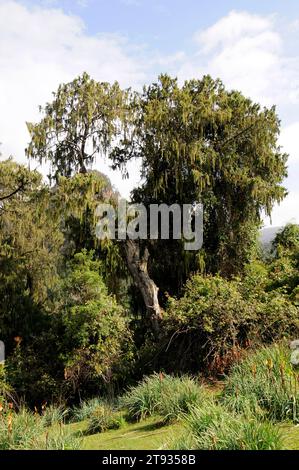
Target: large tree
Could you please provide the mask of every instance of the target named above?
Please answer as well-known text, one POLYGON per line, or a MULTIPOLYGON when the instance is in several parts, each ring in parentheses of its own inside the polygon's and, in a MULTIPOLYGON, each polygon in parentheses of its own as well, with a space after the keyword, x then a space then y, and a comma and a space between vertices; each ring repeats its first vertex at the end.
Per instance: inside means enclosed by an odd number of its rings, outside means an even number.
POLYGON ((38 124, 29 126, 32 139, 27 151, 28 155, 41 160, 47 159, 52 162, 54 174, 68 176, 77 171, 84 173, 97 153, 105 154, 112 160, 114 167, 126 168, 126 163, 133 158, 141 158, 144 184, 133 192, 133 200, 148 205, 152 203, 189 203, 202 202, 204 206, 204 247, 199 253, 186 254, 183 250, 181 241, 131 241, 124 243, 124 252, 134 281, 141 291, 148 314, 155 328, 161 315, 157 283, 165 291, 177 292, 190 272, 200 267, 209 272, 218 272, 228 277, 242 273, 243 266, 250 260, 263 210, 269 216, 274 203, 283 199, 285 191, 281 184, 286 174, 286 155, 282 153, 278 145, 279 121, 274 108, 262 108, 239 92, 226 90, 221 81, 206 76, 199 80, 190 80, 179 86, 177 80, 165 75, 160 76, 158 82, 144 88, 141 94, 121 90, 117 84, 111 85, 94 82, 85 74, 69 84, 60 86, 54 97, 54 101, 45 107, 43 120, 38 124))
POLYGON ((285 195, 285 191, 281 184, 286 174, 286 154, 282 153, 277 142, 279 131, 279 121, 274 108, 262 108, 237 91, 227 91, 220 80, 214 80, 207 75, 200 80, 187 80, 181 88, 176 80, 162 74, 158 82, 146 87, 139 98, 138 111, 135 115, 135 132, 131 134, 133 138, 114 150, 113 154, 116 164, 121 165, 134 156, 141 159, 145 183, 133 193, 135 200, 147 203, 187 203, 200 202, 204 203, 204 247, 203 254, 207 271, 218 272, 227 276, 241 273, 245 263, 249 260, 257 230, 260 225, 263 211, 269 216, 275 202, 280 202, 285 195))
POLYGON ((40 108, 45 115, 39 124, 26 123, 32 139, 26 151, 28 156, 37 159, 41 162, 47 161, 51 162, 51 176, 65 176, 69 177, 77 172, 86 173, 93 162, 96 155, 100 153, 106 154, 114 140, 118 138, 123 128, 119 124, 126 122, 126 101, 129 91, 125 92, 121 90, 117 82, 111 85, 105 82, 96 82, 85 73, 69 83, 60 85, 52 102, 46 104, 45 108, 40 108))
POLYGON ((48 298, 49 292, 57 280, 57 268, 60 249, 63 243, 63 238, 59 225, 59 221, 53 217, 53 212, 50 207, 50 192, 42 180, 42 176, 36 171, 30 171, 25 167, 9 159, 0 163, 1 192, 6 195, 15 193, 0 202, 0 336, 5 341, 8 354, 14 345, 14 337, 28 338, 34 336, 38 330, 39 325, 44 322, 44 305, 48 298), (26 186, 18 191, 14 189, 20 187, 20 181, 26 181, 26 186))
MULTIPOLYGON (((136 94, 128 90, 121 90, 117 83, 112 84, 96 82, 85 73, 81 76, 69 83, 60 86, 54 96, 53 102, 49 103, 42 110, 44 118, 37 124, 27 123, 28 129, 31 135, 31 141, 26 151, 28 157, 37 159, 41 162, 47 161, 51 162, 51 172, 50 176, 55 178, 56 182, 66 184, 65 178, 70 178, 80 172, 80 178, 71 179, 74 183, 78 182, 82 184, 89 183, 89 171, 96 155, 110 156, 117 145, 125 146, 132 141, 131 134, 135 132, 134 123, 136 108, 136 94)), ((147 248, 141 250, 138 242, 125 241, 122 245, 122 250, 135 283, 140 290, 152 325, 157 329, 157 320, 160 316, 160 307, 157 297, 158 289, 150 278, 147 271, 147 248)), ((80 204, 71 198, 78 210, 94 210, 98 200, 96 186, 92 183, 88 192, 90 197, 80 204), (92 196, 94 200, 92 205, 92 196)), ((75 185, 70 181, 70 186, 75 191, 75 185)), ((114 254, 118 259, 118 250, 114 250, 114 254)), ((118 146, 118 156, 120 159, 120 151, 118 146)))

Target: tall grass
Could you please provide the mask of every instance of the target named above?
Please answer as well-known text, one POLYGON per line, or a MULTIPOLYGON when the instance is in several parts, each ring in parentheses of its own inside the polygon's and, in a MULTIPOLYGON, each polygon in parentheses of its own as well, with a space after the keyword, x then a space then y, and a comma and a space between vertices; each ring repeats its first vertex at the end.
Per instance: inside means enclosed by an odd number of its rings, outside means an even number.
POLYGON ((64 425, 60 425, 59 428, 49 430, 44 433, 37 438, 35 444, 35 449, 44 450, 79 450, 81 446, 82 442, 82 436, 74 435, 71 431, 66 429, 64 425))
POLYGON ((90 434, 101 433, 108 430, 113 429, 118 429, 122 427, 126 424, 125 418, 121 412, 113 410, 111 406, 107 404, 102 404, 97 407, 92 413, 88 421, 88 425, 86 430, 86 434, 90 434))
POLYGON ((249 420, 239 415, 231 413, 216 403, 206 403, 199 407, 194 407, 189 414, 185 416, 185 421, 188 431, 185 438, 181 437, 172 445, 176 449, 181 449, 186 450, 186 442, 189 448, 205 450, 274 450, 281 449, 282 445, 280 432, 272 423, 260 422, 253 418, 249 420))
POLYGON ((15 449, 29 449, 33 448, 37 438, 44 432, 44 426, 42 420, 39 416, 32 413, 23 408, 18 413, 12 412, 14 411, 4 412, 0 417, 0 450, 15 449))
POLYGON ((221 401, 229 410, 270 420, 277 421, 281 421, 290 420, 296 423, 299 423, 299 392, 298 373, 293 368, 290 363, 289 352, 288 348, 282 345, 275 345, 267 348, 262 348, 247 357, 240 363, 235 365, 226 381, 226 384, 223 391, 221 401))
POLYGON ((48 415, 46 420, 44 415, 43 417, 24 408, 16 412, 9 410, 2 410, 0 417, 0 450, 26 450, 45 449, 54 450, 79 449, 81 444, 81 440, 66 429, 62 422, 58 423, 57 419, 62 417, 61 412, 59 415, 56 407, 53 415, 54 407, 48 415), (46 423, 51 415, 51 426, 46 428, 46 423))
POLYGON ((102 404, 106 402, 103 399, 99 398, 92 398, 92 399, 82 402, 82 404, 70 410, 70 420, 73 422, 78 422, 82 421, 87 420, 91 417, 93 413, 98 407, 104 405, 102 404))
POLYGON ((182 413, 186 413, 192 405, 203 403, 201 402, 207 398, 207 394, 205 388, 197 384, 195 380, 187 376, 179 377, 175 377, 168 375, 154 374, 145 378, 135 387, 130 388, 126 395, 122 398, 121 403, 128 411, 130 417, 137 420, 141 420, 148 416, 155 414, 163 416, 165 421, 172 421, 178 419, 182 413))
POLYGON ((42 416, 43 422, 46 427, 55 425, 56 424, 63 423, 66 419, 68 417, 69 411, 68 409, 63 407, 63 406, 50 405, 49 407, 46 407, 44 411, 42 416))

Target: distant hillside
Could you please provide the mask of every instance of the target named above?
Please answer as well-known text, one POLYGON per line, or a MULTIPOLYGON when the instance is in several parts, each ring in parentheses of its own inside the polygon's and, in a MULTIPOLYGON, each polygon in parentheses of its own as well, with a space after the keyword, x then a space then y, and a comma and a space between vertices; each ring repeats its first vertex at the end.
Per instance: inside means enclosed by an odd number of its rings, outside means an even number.
POLYGON ((265 228, 260 231, 260 241, 263 247, 266 251, 270 250, 271 246, 271 243, 274 239, 276 235, 282 228, 282 227, 277 226, 279 227, 269 227, 265 228))

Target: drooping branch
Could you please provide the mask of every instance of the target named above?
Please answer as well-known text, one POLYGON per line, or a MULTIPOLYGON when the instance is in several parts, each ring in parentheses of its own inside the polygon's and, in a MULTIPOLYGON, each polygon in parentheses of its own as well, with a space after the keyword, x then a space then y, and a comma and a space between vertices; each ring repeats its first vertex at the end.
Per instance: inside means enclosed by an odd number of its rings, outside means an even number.
POLYGON ((2 201, 8 199, 12 197, 20 191, 24 189, 25 185, 25 181, 22 181, 18 187, 14 190, 8 194, 4 196, 0 196, 0 201, 2 201))

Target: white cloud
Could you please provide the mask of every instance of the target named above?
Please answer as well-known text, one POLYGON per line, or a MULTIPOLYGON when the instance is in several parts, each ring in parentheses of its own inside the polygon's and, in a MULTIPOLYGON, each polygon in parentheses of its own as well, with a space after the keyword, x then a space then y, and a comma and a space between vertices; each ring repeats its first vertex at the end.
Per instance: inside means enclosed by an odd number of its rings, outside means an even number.
MULTIPOLYGON (((299 105, 299 55, 289 56, 286 51, 292 38, 278 25, 279 21, 274 15, 268 16, 255 15, 247 12, 232 11, 209 28, 196 32, 193 38, 197 51, 194 55, 186 56, 178 67, 178 74, 181 81, 187 78, 199 77, 203 74, 210 74, 215 78, 219 76, 228 88, 240 90, 246 95, 266 106, 277 105, 278 113, 283 112, 284 116, 293 116, 295 107, 299 105)), ((299 221, 299 194, 297 190, 299 178, 299 147, 298 143, 299 129, 299 123, 290 121, 282 128, 280 142, 286 152, 290 154, 288 169, 289 175, 285 184, 290 193, 280 206, 275 206, 272 219, 274 225, 281 225, 292 219, 299 221)), ((289 28, 294 31, 294 22, 289 28)), ((271 222, 267 218, 266 225, 271 222)))
MULTIPOLYGON (((284 225, 288 222, 294 222, 299 223, 299 192, 298 188, 299 174, 299 122, 295 122, 283 128, 280 137, 279 142, 285 152, 289 154, 288 165, 288 177, 285 182, 285 186, 288 188, 289 193, 282 203, 280 205, 276 205, 273 211, 272 218, 272 223, 274 226, 278 226, 284 225)), ((266 219, 266 224, 270 225, 270 220, 266 219)))
POLYGON ((222 18, 213 25, 205 30, 195 33, 194 38, 197 43, 202 47, 204 53, 208 53, 217 47, 224 47, 233 46, 237 40, 238 41, 244 37, 255 39, 260 33, 272 28, 272 18, 268 17, 263 17, 245 12, 238 12, 233 10, 226 16, 222 18))
MULTIPOLYGON (((111 81, 118 80, 122 86, 139 86, 144 80, 144 70, 138 61, 136 51, 126 40, 116 35, 104 35, 90 36, 86 33, 84 24, 80 18, 66 14, 59 9, 47 8, 28 8, 14 1, 0 1, 0 131, 1 153, 6 156, 12 154, 19 160, 25 161, 24 150, 29 137, 24 122, 39 120, 38 106, 51 99, 51 92, 56 90, 59 83, 71 80, 84 71, 100 81, 111 81)), ((127 181, 121 182, 119 175, 115 175, 122 185, 123 193, 127 195, 132 183, 127 181)), ((105 165, 100 168, 112 175, 105 165)), ((134 179, 138 178, 137 171, 131 173, 134 179)))
POLYGON ((214 25, 202 31, 198 31, 194 36, 194 42, 198 50, 193 56, 189 55, 179 69, 180 78, 189 78, 204 73, 208 73, 214 77, 220 77, 229 88, 239 89, 245 94, 265 105, 278 104, 276 105, 299 104, 299 57, 289 57, 285 51, 285 38, 277 24, 277 19, 274 15, 268 16, 255 15, 247 12, 232 11, 226 16, 217 21, 214 25))
MULTIPOLYGON (((289 160, 289 165, 293 165, 297 163, 299 167, 299 121, 291 124, 282 129, 279 141, 281 146, 283 147, 284 151, 290 155, 289 160)), ((297 181, 297 186, 298 184, 299 178, 297 181)))

